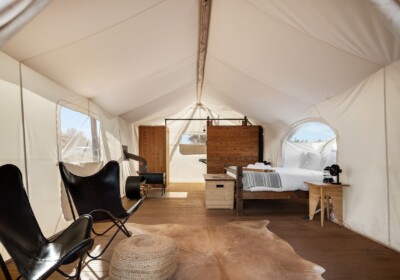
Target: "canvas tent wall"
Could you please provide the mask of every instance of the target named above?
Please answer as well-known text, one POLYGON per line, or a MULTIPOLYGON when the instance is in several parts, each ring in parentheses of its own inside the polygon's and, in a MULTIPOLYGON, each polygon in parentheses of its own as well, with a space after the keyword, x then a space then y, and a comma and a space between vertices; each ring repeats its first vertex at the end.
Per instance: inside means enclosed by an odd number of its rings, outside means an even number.
POLYGON ((400 156, 398 145, 400 138, 399 116, 396 109, 400 103, 400 70, 400 62, 396 62, 380 70, 353 88, 327 101, 320 104, 316 107, 321 116, 336 128, 339 134, 338 148, 339 152, 339 163, 345 171, 342 178, 353 186, 346 190, 344 199, 345 209, 345 223, 354 230, 400 250, 400 207, 398 206, 400 186, 399 181, 400 177, 398 160, 400 156))
MULTIPOLYGON (((343 169, 341 180, 348 183, 352 186, 344 191, 344 226, 398 250, 400 243, 400 209, 398 205, 400 190, 400 178, 398 158, 400 158, 400 152, 398 146, 400 139, 399 115, 396 108, 400 105, 400 62, 396 62, 383 68, 353 87, 334 97, 317 105, 311 110, 298 116, 298 120, 305 119, 322 118, 336 130, 338 135, 338 163, 343 169)), ((270 126, 272 140, 271 144, 274 158, 279 156, 281 144, 292 124, 279 122, 270 126)))
MULTIPOLYGON (((217 119, 213 121, 214 125, 241 125, 244 116, 226 107, 218 106, 217 110, 211 109, 217 107, 209 107, 199 104, 192 104, 181 111, 175 114, 152 120, 142 120, 141 122, 134 124, 135 135, 138 135, 138 125, 167 125, 169 132, 169 173, 170 182, 175 183, 182 183, 186 182, 193 183, 195 182, 200 183, 204 182, 203 174, 207 173, 206 164, 198 160, 202 159, 206 159, 206 150, 201 154, 188 154, 182 153, 180 145, 183 136, 188 135, 199 135, 206 136, 207 126, 207 116, 211 119, 217 119), (237 120, 222 120, 224 119, 239 119, 237 120)), ((135 151, 138 151, 139 136, 135 140, 135 151)))
MULTIPOLYGON (((265 157, 276 164, 282 149, 281 144, 287 132, 295 123, 308 119, 323 119, 338 132, 338 162, 343 170, 342 180, 352 186, 345 191, 344 206, 344 223, 348 227, 400 251, 400 210, 398 204, 400 198, 399 147, 399 81, 400 40, 395 26, 399 5, 397 0, 342 0, 328 1, 306 0, 301 1, 281 0, 213 0, 211 22, 203 89, 200 102, 220 114, 219 108, 226 108, 247 116, 264 126, 265 142, 269 149, 265 157), (385 17, 372 3, 390 3, 391 15, 385 17)), ((28 174, 28 183, 43 183, 45 194, 55 195, 56 172, 49 178, 29 178, 48 169, 56 171, 50 163, 56 159, 56 128, 50 117, 41 117, 35 107, 40 107, 47 116, 55 115, 55 103, 61 96, 86 109, 89 97, 92 110, 96 104, 120 118, 106 116, 104 120, 107 128, 103 138, 110 142, 107 159, 120 157, 119 142, 130 140, 130 124, 152 124, 154 120, 177 114, 196 101, 196 65, 199 0, 177 0, 121 1, 120 6, 109 1, 65 1, 52 1, 45 10, 2 46, 2 51, 15 59, 2 54, 1 74, 9 106, 2 102, 1 125, 9 132, 4 137, 10 147, 3 147, 4 160, 15 162, 28 174), (24 103, 23 112, 20 105, 21 98, 27 94, 31 104, 24 103), (42 146, 36 137, 44 137, 50 145, 42 146), (22 82, 19 75, 19 64, 15 61, 22 61, 22 82), (30 78, 30 72, 36 73, 37 79, 30 78), (27 113, 22 127, 22 112, 27 113), (26 89, 21 93, 20 83, 26 89)), ((52 197, 40 197, 36 192, 32 198, 36 209, 42 200, 52 201, 52 197)), ((56 226, 51 225, 49 232, 54 232, 56 226)), ((41 217, 40 222, 46 225, 47 221, 41 217)), ((57 209, 57 203, 48 206, 57 209)), ((132 141, 137 144, 137 134, 132 141)), ((50 220, 57 220, 55 214, 50 220)))
MULTIPOLYGON (((131 125, 122 119, 108 114, 89 100, 79 96, 57 84, 42 75, 23 65, 0 51, 0 129, 2 142, 0 153, 0 164, 13 163, 21 169, 31 204, 40 225, 45 235, 50 236, 66 227, 68 223, 64 218, 61 207, 60 194, 60 178, 57 163, 59 159, 58 150, 59 141, 58 136, 58 103, 62 100, 64 106, 68 106, 76 110, 80 110, 99 119, 101 124, 103 151, 102 161, 107 161, 112 159, 120 161, 122 169, 121 182, 133 172, 133 166, 128 162, 122 162, 122 155, 121 144, 133 146, 131 125)), ((0 253, 5 257, 6 255, 2 247, 0 253)), ((121 184, 121 191, 124 191, 121 184)))

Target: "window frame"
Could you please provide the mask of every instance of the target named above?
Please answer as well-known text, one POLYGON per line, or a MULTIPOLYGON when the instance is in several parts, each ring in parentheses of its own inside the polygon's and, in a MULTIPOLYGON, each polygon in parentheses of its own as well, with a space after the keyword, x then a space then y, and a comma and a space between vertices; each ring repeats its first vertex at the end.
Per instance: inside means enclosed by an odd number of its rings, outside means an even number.
MULTIPOLYGON (((321 123, 329 127, 334 133, 336 137, 336 161, 340 160, 339 159, 339 135, 337 130, 325 120, 320 118, 308 118, 310 119, 305 119, 297 122, 293 124, 289 127, 284 135, 281 140, 280 150, 280 154, 278 155, 277 166, 283 167, 284 165, 285 153, 285 143, 288 139, 288 138, 292 137, 297 130, 302 126, 306 125, 307 123, 316 122, 321 123)), ((330 142, 333 138, 329 140, 330 142)))
MULTIPOLYGON (((102 152, 103 144, 101 132, 101 119, 97 118, 91 114, 86 110, 80 107, 65 101, 57 102, 57 139, 58 157, 58 161, 78 163, 97 162, 101 162, 103 154, 102 152), (86 147, 90 147, 92 149, 91 160, 87 161, 77 160, 79 161, 71 161, 68 159, 63 157, 63 147, 61 142, 63 137, 62 116, 62 109, 70 110, 69 111, 86 116, 88 118, 89 122, 90 139, 87 139, 91 145, 86 147)), ((85 131, 77 129, 78 133, 85 131)))

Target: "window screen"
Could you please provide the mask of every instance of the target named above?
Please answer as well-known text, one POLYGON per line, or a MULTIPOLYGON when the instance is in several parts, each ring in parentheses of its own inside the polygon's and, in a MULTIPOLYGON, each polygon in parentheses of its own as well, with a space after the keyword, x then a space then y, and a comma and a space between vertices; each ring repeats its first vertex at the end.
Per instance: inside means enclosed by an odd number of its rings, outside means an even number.
POLYGON ((60 115, 60 152, 61 160, 65 162, 97 162, 101 160, 101 154, 100 121, 85 114, 61 106, 60 115))
POLYGON ((184 155, 202 154, 206 154, 207 150, 206 145, 206 134, 204 133, 184 133, 186 134, 182 134, 180 141, 179 148, 180 153, 184 155))

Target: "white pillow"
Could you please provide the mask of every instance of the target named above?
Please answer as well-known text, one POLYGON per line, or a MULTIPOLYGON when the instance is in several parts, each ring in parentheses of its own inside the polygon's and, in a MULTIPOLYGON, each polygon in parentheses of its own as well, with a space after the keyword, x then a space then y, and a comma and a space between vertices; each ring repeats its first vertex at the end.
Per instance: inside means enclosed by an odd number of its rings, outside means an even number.
POLYGON ((247 168, 256 169, 264 170, 267 169, 272 169, 272 166, 270 165, 263 165, 265 164, 260 165, 256 163, 257 164, 249 164, 248 163, 247 168))
POLYGON ((298 167, 303 168, 303 167, 305 164, 307 157, 307 153, 303 152, 300 156, 300 160, 299 165, 298 167))
POLYGON ((328 166, 329 154, 322 154, 321 157, 321 170, 322 170, 326 167, 328 166))
POLYGON ((321 171, 321 156, 319 153, 307 152, 306 156, 305 161, 302 167, 304 169, 317 170, 321 171))

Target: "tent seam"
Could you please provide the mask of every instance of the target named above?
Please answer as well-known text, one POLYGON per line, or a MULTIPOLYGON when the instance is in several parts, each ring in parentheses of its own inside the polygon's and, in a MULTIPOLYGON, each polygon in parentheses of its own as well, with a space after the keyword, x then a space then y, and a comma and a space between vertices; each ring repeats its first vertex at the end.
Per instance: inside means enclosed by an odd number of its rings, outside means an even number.
POLYGON ((391 231, 390 233, 391 228, 390 219, 391 215, 390 206, 390 184, 389 180, 390 176, 389 171, 389 161, 388 156, 389 158, 388 147, 388 139, 387 118, 387 104, 386 83, 386 67, 384 67, 383 70, 383 85, 384 117, 385 141, 386 163, 386 176, 387 180, 386 184, 387 190, 387 200, 388 222, 388 243, 390 246, 391 242, 391 231))
POLYGON ((151 100, 150 101, 140 105, 128 111, 124 112, 119 115, 120 116, 124 114, 128 113, 135 110, 139 107, 146 105, 158 100, 160 98, 173 93, 179 90, 181 90, 188 87, 194 83, 196 82, 196 80, 192 80, 179 86, 175 88, 174 89, 169 91, 161 96, 155 98, 151 100))
MULTIPOLYGON (((212 85, 216 85, 211 81, 210 83, 210 80, 206 79, 207 82, 211 88, 220 94, 231 99, 235 104, 233 105, 242 104, 243 104, 243 102, 233 97, 229 96, 230 95, 223 91, 212 85)), ((274 120, 281 120, 279 119, 278 119, 274 116, 270 114, 266 113, 266 116, 273 119, 274 120)), ((230 105, 226 105, 231 109, 232 109, 237 112, 240 111, 238 108, 235 108, 230 105)), ((251 118, 257 120, 258 123, 264 123, 255 118, 251 118)), ((250 116, 252 115, 250 114, 246 114, 250 116)))
MULTIPOLYGON (((173 73, 183 68, 191 63, 195 62, 195 60, 191 60, 196 57, 196 53, 186 57, 174 63, 168 65, 147 75, 129 83, 118 86, 118 87, 113 89, 114 92, 120 89, 121 89, 132 86, 139 85, 146 82, 148 80, 152 80, 155 76, 159 75, 163 77, 168 74, 173 73), (173 66, 175 71, 166 71, 171 68, 172 68, 173 66)), ((103 92, 91 98, 95 99, 94 100, 97 98, 108 95, 110 93, 108 92, 103 92)))
MULTIPOLYGON (((118 115, 119 117, 124 118, 124 116, 129 119, 126 115, 131 113, 135 111, 139 108, 141 108, 145 106, 149 106, 153 103, 157 101, 162 98, 169 97, 172 95, 175 96, 177 91, 179 91, 188 88, 196 83, 196 79, 194 79, 167 92, 147 102, 137 106, 134 108, 122 113, 118 115)), ((137 124, 143 124, 143 120, 147 121, 151 121, 153 119, 146 119, 150 116, 148 114, 146 117, 142 117, 138 121, 138 119, 132 121, 128 121, 137 124)))
POLYGON ((26 192, 29 199, 30 192, 29 194, 29 188, 28 169, 28 164, 27 162, 28 158, 27 153, 27 149, 26 130, 25 132, 26 127, 25 116, 24 107, 23 86, 22 78, 23 80, 22 71, 22 64, 20 61, 19 66, 19 71, 20 91, 20 105, 21 111, 22 131, 23 140, 24 160, 24 165, 25 169, 24 171, 26 178, 26 192))

